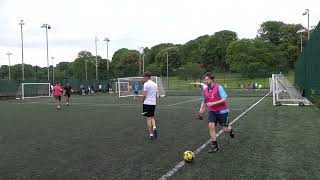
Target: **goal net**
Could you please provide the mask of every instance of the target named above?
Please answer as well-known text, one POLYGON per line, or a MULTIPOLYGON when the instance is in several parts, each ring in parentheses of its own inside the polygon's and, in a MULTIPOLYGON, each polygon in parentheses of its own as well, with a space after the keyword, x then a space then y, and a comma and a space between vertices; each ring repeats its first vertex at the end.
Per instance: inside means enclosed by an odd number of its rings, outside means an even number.
POLYGON ((16 97, 18 98, 16 99, 34 98, 46 97, 50 97, 51 93, 51 87, 50 83, 21 83, 21 84, 18 89, 16 97))
POLYGON ((270 82, 270 90, 272 91, 273 95, 273 105, 278 105, 276 106, 285 105, 297 105, 302 106, 307 105, 311 105, 310 101, 304 97, 302 97, 302 95, 290 82, 284 75, 280 74, 273 74, 271 79, 270 82))
POLYGON ((115 92, 118 93, 119 93, 119 98, 120 96, 120 92, 122 95, 123 96, 127 95, 125 94, 129 95, 130 93, 130 88, 129 90, 130 86, 130 83, 128 82, 116 82, 116 88, 115 92))
MULTIPOLYGON (((134 96, 134 85, 137 84, 138 84, 138 96, 142 96, 143 94, 143 90, 144 78, 142 77, 127 77, 123 78, 118 78, 118 82, 116 82, 116 91, 119 95, 119 97, 127 97, 134 96)), ((153 81, 157 84, 158 90, 158 96, 163 97, 165 96, 165 92, 161 78, 156 76, 152 76, 151 79, 153 81)))

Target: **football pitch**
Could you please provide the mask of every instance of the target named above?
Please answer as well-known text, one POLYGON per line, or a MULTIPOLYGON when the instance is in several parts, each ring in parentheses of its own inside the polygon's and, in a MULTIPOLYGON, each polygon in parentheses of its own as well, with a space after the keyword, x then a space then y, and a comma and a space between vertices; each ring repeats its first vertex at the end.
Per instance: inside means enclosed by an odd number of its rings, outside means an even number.
POLYGON ((176 170, 168 179, 259 179, 316 179, 320 177, 320 111, 313 107, 289 107, 285 106, 277 107, 272 106, 272 97, 229 97, 229 104, 231 109, 230 120, 238 119, 233 125, 237 137, 231 139, 229 135, 221 134, 218 138, 218 142, 221 148, 220 152, 209 154, 206 147, 196 154, 194 162, 184 164, 174 169, 182 160, 183 152, 187 150, 195 151, 210 139, 207 128, 207 116, 201 121, 196 119, 197 112, 201 101, 199 96, 170 96, 159 99, 156 111, 157 126, 159 130, 159 137, 155 142, 151 142, 148 138, 145 118, 141 116, 142 108, 141 100, 135 101, 131 97, 119 99, 116 95, 97 95, 95 96, 71 96, 71 106, 62 106, 61 110, 57 111, 55 102, 52 98, 33 99, 18 101, 0 101, 0 179, 148 179, 159 179, 172 170, 176 170))

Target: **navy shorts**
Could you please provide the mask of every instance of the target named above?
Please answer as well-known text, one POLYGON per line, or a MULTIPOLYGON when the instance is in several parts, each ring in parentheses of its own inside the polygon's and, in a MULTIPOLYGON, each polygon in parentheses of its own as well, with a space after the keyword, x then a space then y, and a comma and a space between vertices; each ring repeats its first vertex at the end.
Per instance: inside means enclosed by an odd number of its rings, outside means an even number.
POLYGON ((134 91, 134 94, 138 94, 138 91, 134 91))
POLYGON ((60 101, 61 101, 61 96, 54 96, 55 98, 56 99, 60 101))
POLYGON ((155 107, 157 106, 153 105, 149 105, 143 104, 143 111, 142 115, 146 117, 154 117, 155 107))
POLYGON ((211 123, 215 123, 216 126, 218 122, 221 126, 228 126, 229 124, 228 113, 225 113, 221 114, 216 112, 210 111, 209 110, 208 122, 211 123))

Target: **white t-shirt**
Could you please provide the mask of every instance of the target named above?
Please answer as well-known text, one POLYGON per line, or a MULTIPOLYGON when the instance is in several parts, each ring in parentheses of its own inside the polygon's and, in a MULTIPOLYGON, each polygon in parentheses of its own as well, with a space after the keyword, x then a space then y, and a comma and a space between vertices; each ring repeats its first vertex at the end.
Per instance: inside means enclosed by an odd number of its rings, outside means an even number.
POLYGON ((148 81, 144 83, 143 90, 145 93, 146 91, 146 96, 144 102, 145 105, 156 105, 157 91, 158 91, 157 86, 157 84, 151 80, 148 80, 148 81))
POLYGON ((102 85, 99 85, 99 89, 102 89, 102 85))

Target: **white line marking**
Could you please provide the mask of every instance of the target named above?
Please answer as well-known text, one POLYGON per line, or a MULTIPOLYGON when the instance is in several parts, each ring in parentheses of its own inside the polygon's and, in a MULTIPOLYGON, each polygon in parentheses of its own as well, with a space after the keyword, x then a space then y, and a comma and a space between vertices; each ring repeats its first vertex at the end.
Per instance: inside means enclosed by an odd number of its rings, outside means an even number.
MULTIPOLYGON (((181 161, 172 169, 162 176, 159 180, 165 180, 170 177, 181 168, 185 165, 185 162, 183 161, 181 161)), ((245 111, 242 113, 231 122, 230 125, 234 124, 237 121, 243 116, 247 113, 254 107, 258 104, 266 97, 271 93, 269 92, 263 97, 251 106, 245 111)), ((194 154, 197 154, 203 150, 211 141, 211 139, 210 139, 202 145, 197 149, 194 152, 194 154)), ((217 134, 217 137, 224 131, 220 130, 217 134)))
POLYGON ((177 103, 173 104, 166 105, 170 107, 173 106, 186 103, 196 101, 201 99, 202 98, 198 98, 196 99, 190 100, 177 103))
POLYGON ((42 102, 18 102, 16 103, 11 103, 14 104, 40 104, 42 102))

